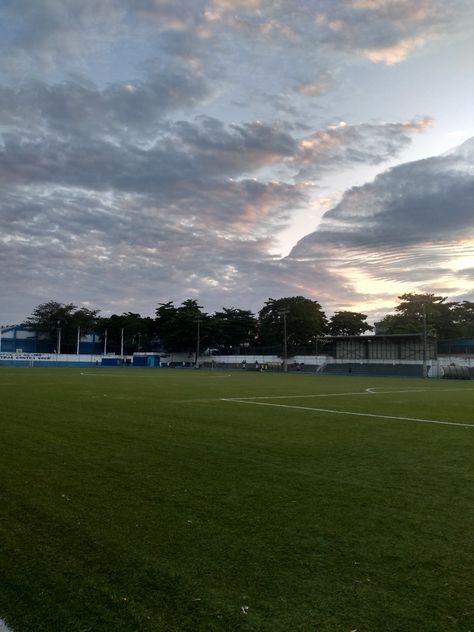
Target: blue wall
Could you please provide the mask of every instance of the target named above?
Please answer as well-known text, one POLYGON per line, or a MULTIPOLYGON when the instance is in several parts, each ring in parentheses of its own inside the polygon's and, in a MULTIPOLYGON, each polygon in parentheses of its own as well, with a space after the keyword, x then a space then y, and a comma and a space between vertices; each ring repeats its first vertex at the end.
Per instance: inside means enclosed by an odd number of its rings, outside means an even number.
MULTIPOLYGON (((15 353, 19 348, 25 353, 54 353, 56 346, 56 340, 44 339, 44 338, 20 325, 18 326, 4 328, 2 332, 1 347, 1 352, 15 353), (30 335, 25 338, 19 336, 25 332, 30 335)), ((101 354, 103 350, 103 343, 99 341, 99 335, 95 332, 90 332, 87 336, 92 336, 92 340, 88 341, 84 340, 80 340, 80 354, 86 354, 90 355, 101 354)), ((75 345, 73 352, 77 351, 75 345)))
POLYGON ((95 362, 83 362, 46 360, 47 361, 30 360, 0 359, 0 366, 23 366, 46 367, 73 367, 90 368, 96 366, 95 362))

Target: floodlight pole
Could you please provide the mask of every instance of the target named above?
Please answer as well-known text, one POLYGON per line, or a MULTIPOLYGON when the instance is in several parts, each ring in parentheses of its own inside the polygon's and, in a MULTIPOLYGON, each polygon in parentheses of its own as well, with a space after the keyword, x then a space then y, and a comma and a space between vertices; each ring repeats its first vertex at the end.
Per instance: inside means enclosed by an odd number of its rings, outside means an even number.
POLYGON ((57 324, 57 355, 59 356, 61 353, 61 331, 60 322, 58 319, 57 324))
POLYGON ((0 325, 0 354, 2 351, 2 337, 3 325, 0 325))
POLYGON ((200 353, 200 325, 201 321, 200 318, 196 318, 197 328, 197 332, 196 349, 196 353, 195 368, 198 368, 198 360, 200 353))
POLYGON ((104 348, 103 355, 105 356, 107 353, 107 329, 105 329, 104 336, 104 348))
POLYGON ((426 310, 426 306, 424 302, 421 305, 422 309, 423 325, 423 378, 428 378, 427 371, 427 331, 426 310))
POLYGON ((77 352, 76 350, 77 355, 80 355, 80 326, 78 326, 77 333, 77 352))
POLYGON ((427 328, 426 305, 426 301, 418 299, 413 301, 421 306, 422 318, 422 324, 423 328, 422 332, 422 353, 423 365, 422 374, 423 378, 428 378, 427 361, 427 351, 428 347, 427 342, 427 328))
POLYGON ((288 364, 287 341, 287 315, 289 312, 288 308, 283 310, 279 311, 279 313, 283 318, 283 343, 284 341, 283 350, 283 371, 286 372, 288 371, 288 364))
POLYGON ((121 356, 122 364, 123 364, 124 346, 124 330, 125 329, 121 328, 121 356))

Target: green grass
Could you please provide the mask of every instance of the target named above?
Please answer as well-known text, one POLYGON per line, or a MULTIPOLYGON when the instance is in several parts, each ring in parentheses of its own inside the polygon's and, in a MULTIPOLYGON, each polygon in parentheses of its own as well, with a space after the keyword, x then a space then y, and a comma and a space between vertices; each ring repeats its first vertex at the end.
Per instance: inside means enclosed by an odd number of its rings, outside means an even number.
POLYGON ((474 382, 375 379, 208 371, 118 369, 68 370, 0 367, 0 615, 15 632, 297 631, 346 632, 467 632, 473 629, 473 428, 366 416, 370 414, 474 424, 474 382), (279 396, 255 401, 286 406, 265 406, 220 398, 279 396), (291 406, 364 413, 358 416, 299 409, 291 406), (386 393, 364 393, 370 386, 386 393))

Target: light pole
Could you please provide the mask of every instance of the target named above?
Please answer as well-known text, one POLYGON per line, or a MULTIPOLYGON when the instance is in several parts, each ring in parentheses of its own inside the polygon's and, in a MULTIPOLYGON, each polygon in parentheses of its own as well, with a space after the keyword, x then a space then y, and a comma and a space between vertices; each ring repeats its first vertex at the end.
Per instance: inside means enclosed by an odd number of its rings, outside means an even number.
POLYGON ((423 365, 422 374, 423 378, 428 378, 427 358, 428 354, 427 333, 426 299, 422 297, 419 298, 415 298, 412 302, 420 306, 421 307, 422 323, 422 355, 423 365))
POLYGON ((420 304, 422 308, 423 330, 423 378, 428 378, 427 367, 427 333, 426 310, 426 306, 424 302, 420 304))
POLYGON ((76 351, 77 355, 80 355, 80 325, 78 325, 77 334, 77 349, 76 351))
POLYGON ((57 324, 57 355, 59 356, 61 353, 61 331, 60 322, 58 319, 57 324))
POLYGON ((107 329, 105 329, 104 336, 104 347, 103 354, 104 356, 107 355, 107 329))
POLYGON ((423 378, 428 378, 427 361, 427 329, 426 306, 426 302, 422 299, 418 299, 413 301, 413 302, 421 306, 422 322, 422 355, 423 365, 422 374, 423 378))
POLYGON ((121 359, 121 363, 123 364, 124 346, 124 330, 125 329, 121 328, 121 353, 120 351, 121 359))
POLYGON ((283 371, 286 372, 288 371, 288 365, 287 342, 287 316, 290 310, 284 309, 279 311, 279 313, 283 318, 283 371))
POLYGON ((201 319, 197 317, 196 321, 197 325, 197 332, 196 349, 196 353, 195 368, 199 368, 198 363, 198 361, 200 353, 200 327, 201 319))

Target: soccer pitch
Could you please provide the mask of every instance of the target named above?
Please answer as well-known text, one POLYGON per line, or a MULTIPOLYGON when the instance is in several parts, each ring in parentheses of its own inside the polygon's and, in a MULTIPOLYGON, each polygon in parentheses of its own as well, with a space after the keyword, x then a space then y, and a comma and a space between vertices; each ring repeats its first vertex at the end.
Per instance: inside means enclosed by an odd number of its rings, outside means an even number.
POLYGON ((473 517, 474 382, 368 378, 160 369, 46 369, 1 367, 0 372, 0 616, 14 632, 306 631, 329 632, 466 632, 474 630, 473 517))

